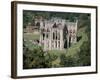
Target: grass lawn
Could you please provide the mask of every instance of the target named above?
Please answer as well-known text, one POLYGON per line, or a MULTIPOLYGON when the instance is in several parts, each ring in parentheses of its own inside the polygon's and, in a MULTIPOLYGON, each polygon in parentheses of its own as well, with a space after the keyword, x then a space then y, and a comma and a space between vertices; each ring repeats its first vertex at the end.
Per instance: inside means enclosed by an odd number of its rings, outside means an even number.
POLYGON ((28 33, 24 33, 23 35, 25 36, 23 36, 25 40, 39 40, 40 36, 40 34, 28 33))
POLYGON ((66 53, 66 50, 50 50, 49 53, 52 53, 56 55, 59 55, 63 53, 66 53))

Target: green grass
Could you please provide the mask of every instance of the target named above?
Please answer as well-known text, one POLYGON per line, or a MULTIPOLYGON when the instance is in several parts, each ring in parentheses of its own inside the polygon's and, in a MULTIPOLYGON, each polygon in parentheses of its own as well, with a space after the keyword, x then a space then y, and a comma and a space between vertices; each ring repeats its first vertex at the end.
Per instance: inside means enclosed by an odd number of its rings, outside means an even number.
POLYGON ((33 43, 29 41, 26 41, 25 43, 27 47, 31 50, 35 49, 33 48, 38 48, 39 46, 35 44, 31 44, 33 43))
POLYGON ((28 33, 24 33, 24 39, 27 40, 39 40, 40 36, 40 34, 28 33))
POLYGON ((56 55, 59 55, 66 52, 66 50, 50 50, 49 53, 52 53, 56 55))

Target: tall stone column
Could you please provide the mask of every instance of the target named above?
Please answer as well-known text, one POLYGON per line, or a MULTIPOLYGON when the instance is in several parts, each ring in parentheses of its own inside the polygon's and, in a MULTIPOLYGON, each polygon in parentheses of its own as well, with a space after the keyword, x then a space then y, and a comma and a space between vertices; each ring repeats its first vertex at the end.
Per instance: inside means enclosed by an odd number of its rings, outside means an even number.
POLYGON ((53 30, 51 28, 51 51, 52 49, 52 44, 53 46, 52 40, 53 42, 53 30))
POLYGON ((49 37, 48 35, 49 45, 49 50, 51 50, 52 44, 51 45, 52 35, 52 30, 50 28, 49 37))
POLYGON ((63 32, 64 31, 60 30, 60 50, 64 49, 63 48, 63 32))

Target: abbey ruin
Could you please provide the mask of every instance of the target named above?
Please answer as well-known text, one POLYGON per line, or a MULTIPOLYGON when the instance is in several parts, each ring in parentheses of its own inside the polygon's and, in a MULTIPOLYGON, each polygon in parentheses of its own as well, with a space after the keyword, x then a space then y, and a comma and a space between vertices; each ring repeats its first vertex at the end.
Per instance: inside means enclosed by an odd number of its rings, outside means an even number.
POLYGON ((35 31, 34 29, 38 28, 38 31, 40 35, 39 44, 40 45, 44 47, 44 50, 62 50, 70 47, 71 45, 76 43, 77 41, 77 26, 78 20, 73 21, 75 22, 71 22, 68 20, 62 19, 57 17, 53 17, 50 19, 41 19, 43 18, 39 19, 35 19, 35 26, 33 30, 35 31))
POLYGON ((44 50, 62 50, 69 47, 73 44, 77 42, 77 26, 78 20, 77 20, 73 22, 71 22, 67 20, 55 17, 52 18, 48 20, 36 19, 35 20, 35 24, 39 23, 40 25, 40 30, 39 28, 40 34, 40 38, 39 42, 40 40, 40 45, 44 46, 44 50))

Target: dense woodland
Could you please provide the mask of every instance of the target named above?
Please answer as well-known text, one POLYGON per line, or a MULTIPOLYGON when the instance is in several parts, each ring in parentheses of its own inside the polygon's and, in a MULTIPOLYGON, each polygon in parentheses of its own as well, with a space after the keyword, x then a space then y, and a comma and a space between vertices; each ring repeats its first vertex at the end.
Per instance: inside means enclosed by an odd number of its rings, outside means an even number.
MULTIPOLYGON (((58 67, 68 67, 85 66, 90 66, 91 64, 91 42, 90 38, 91 40, 90 34, 91 36, 91 27, 90 23, 91 25, 90 18, 91 20, 91 15, 86 13, 73 13, 57 12, 52 12, 36 11, 25 11, 24 9, 23 14, 23 28, 25 29, 27 27, 28 23, 31 23, 32 26, 33 23, 36 15, 37 16, 41 16, 45 18, 46 19, 50 19, 52 17, 59 17, 67 20, 74 21, 76 19, 78 19, 78 26, 77 39, 77 43, 64 51, 48 51, 44 52, 42 47, 37 45, 32 45, 32 44, 28 42, 23 40, 23 69, 41 68, 45 68, 58 67), (26 46, 27 45, 29 46, 26 46)), ((24 35, 24 32, 23 33, 24 35)))

